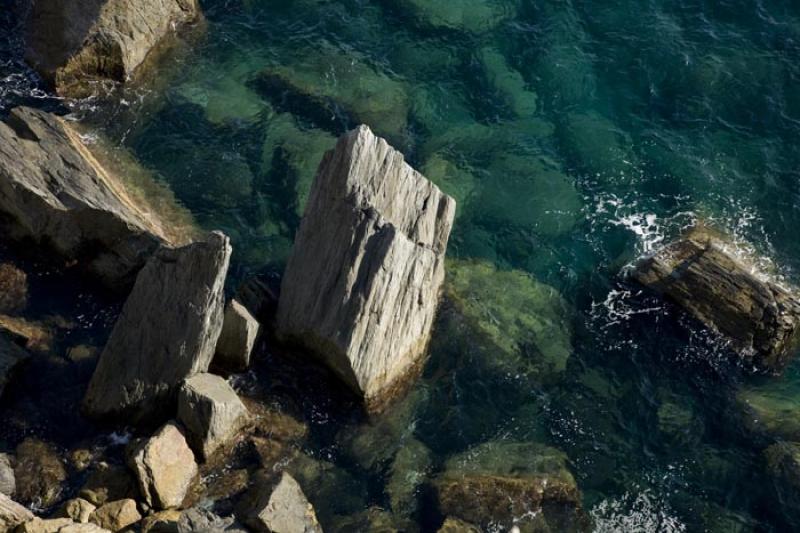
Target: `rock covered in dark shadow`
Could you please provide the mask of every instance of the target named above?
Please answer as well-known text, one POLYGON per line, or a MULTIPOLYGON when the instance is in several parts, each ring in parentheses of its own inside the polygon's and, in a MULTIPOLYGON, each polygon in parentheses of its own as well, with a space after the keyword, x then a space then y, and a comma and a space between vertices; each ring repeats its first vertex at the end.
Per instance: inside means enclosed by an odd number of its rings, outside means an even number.
POLYGON ((76 130, 56 115, 24 107, 12 109, 10 116, 0 126, 0 226, 6 238, 18 241, 31 241, 51 247, 69 261, 74 261, 100 277, 102 281, 113 286, 126 285, 132 281, 136 273, 161 243, 174 241, 174 237, 151 209, 133 195, 124 183, 100 164, 82 142, 76 130))
POLYGON ((27 61, 47 79, 61 96, 82 97, 98 92, 93 82, 108 80, 119 82, 128 81, 156 44, 181 25, 197 19, 201 15, 197 0, 145 0, 132 3, 125 0, 88 0, 80 2, 69 0, 38 0, 32 3, 26 18, 25 28, 27 61))
POLYGON ((760 369, 774 372, 782 370, 797 346, 800 321, 800 297, 795 289, 785 287, 755 274, 755 270, 737 255, 733 245, 706 228, 698 227, 689 232, 682 238, 640 261, 631 274, 635 280, 673 300, 705 325, 727 337, 743 359, 760 369))
POLYGON ((18 501, 28 504, 34 504, 38 507, 47 508, 57 503, 62 494, 67 476, 67 471, 60 456, 54 447, 40 440, 33 438, 27 438, 17 446, 16 453, 15 475, 16 481, 16 497, 18 501))
POLYGON ((342 136, 334 150, 327 153, 321 163, 282 283, 277 319, 278 338, 304 346, 325 363, 364 400, 368 410, 378 410, 401 392, 419 371, 425 355, 444 277, 444 257, 455 212, 455 201, 405 163, 403 156, 364 125, 342 136))
POLYGON ((84 412, 91 417, 106 418, 125 413, 128 422, 140 422, 170 414, 175 404, 177 390, 185 378, 208 370, 222 326, 224 303, 223 289, 232 249, 228 237, 215 231, 204 240, 177 249, 161 247, 142 270, 102 353, 83 402, 84 412))
POLYGON ((15 369, 22 363, 31 357, 30 353, 15 343, 6 335, 0 333, 0 396, 1 398, 6 385, 10 380, 15 369))
POLYGON ((266 474, 256 481, 242 504, 240 515, 244 517, 245 523, 255 531, 266 533, 321 533, 322 529, 319 524, 313 506, 309 503, 300 486, 294 478, 284 471, 277 480, 266 474))
POLYGON ((18 312, 26 306, 28 295, 27 274, 11 263, 2 263, 0 266, 0 313, 13 313, 18 312))
POLYGON ((240 372, 246 370, 250 365, 250 357, 256 343, 260 328, 260 324, 242 304, 233 299, 226 305, 222 331, 216 349, 216 353, 213 360, 212 366, 225 372, 240 372))

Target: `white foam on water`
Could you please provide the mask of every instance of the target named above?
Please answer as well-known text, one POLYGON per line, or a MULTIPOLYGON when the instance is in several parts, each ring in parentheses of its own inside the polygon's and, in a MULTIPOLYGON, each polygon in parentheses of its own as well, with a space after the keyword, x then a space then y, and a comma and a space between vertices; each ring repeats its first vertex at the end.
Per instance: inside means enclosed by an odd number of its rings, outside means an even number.
POLYGON ((687 530, 686 525, 677 518, 667 502, 657 496, 650 490, 644 490, 637 493, 628 492, 617 498, 603 500, 590 511, 595 526, 594 533, 681 533, 687 530))

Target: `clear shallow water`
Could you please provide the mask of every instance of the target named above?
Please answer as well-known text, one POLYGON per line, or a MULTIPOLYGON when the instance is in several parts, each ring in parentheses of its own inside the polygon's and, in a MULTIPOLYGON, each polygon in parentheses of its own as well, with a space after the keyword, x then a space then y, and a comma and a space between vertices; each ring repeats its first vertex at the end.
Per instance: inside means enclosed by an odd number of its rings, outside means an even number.
MULTIPOLYGON (((479 0, 329 1, 206 0, 207 32, 188 50, 178 51, 158 87, 128 90, 120 104, 77 103, 73 110, 102 127, 168 184, 204 227, 225 229, 234 239, 234 284, 250 272, 282 269, 301 215, 305 193, 321 155, 341 132, 363 120, 405 153, 409 161, 459 200, 460 209, 449 252, 453 258, 482 260, 502 271, 525 273, 513 280, 491 275, 482 298, 502 332, 525 338, 511 358, 484 348, 464 334, 449 305, 442 312, 424 378, 390 431, 405 445, 420 442, 431 451, 434 473, 452 455, 487 441, 542 441, 566 452, 598 531, 784 531, 800 529, 798 508, 778 498, 761 452, 773 439, 748 431, 735 398, 741 387, 760 382, 732 363, 722 345, 676 309, 622 281, 619 271, 637 257, 673 237, 696 218, 713 222, 749 244, 767 272, 800 283, 800 171, 800 7, 791 2, 615 1, 611 2, 479 0), (544 372, 536 359, 560 350, 569 354, 544 372), (531 313, 546 324, 526 338, 531 313)), ((316 501, 322 515, 349 514, 390 501, 383 487, 392 474, 385 458, 373 464, 353 453, 347 436, 358 429, 332 430, 326 404, 307 406, 314 416, 315 453, 348 471, 339 489, 359 494, 344 501, 316 501)), ((24 71, 12 38, 4 48, 0 104, 40 102, 35 79, 24 71)), ((423 489, 415 519, 428 528, 439 519, 423 489)), ((797 364, 781 380, 800 385, 797 364)))

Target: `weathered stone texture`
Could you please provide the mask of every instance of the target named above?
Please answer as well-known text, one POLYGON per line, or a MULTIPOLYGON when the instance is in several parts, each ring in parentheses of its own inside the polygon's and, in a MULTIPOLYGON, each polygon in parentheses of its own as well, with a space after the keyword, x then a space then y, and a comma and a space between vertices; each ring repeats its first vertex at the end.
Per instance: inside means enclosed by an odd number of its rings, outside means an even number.
POLYGON ((277 318, 279 336, 308 348, 329 366, 364 399, 369 409, 378 409, 396 394, 421 365, 428 343, 444 276, 444 256, 455 212, 455 201, 405 163, 403 156, 364 125, 340 138, 335 149, 326 154, 320 166, 283 280, 277 318))
POLYGON ((259 323, 247 309, 236 300, 231 300, 226 307, 225 312, 222 331, 217 346, 213 362, 213 366, 228 372, 240 372, 245 370, 249 367, 251 354, 256 342, 260 327, 259 323))
POLYGON ((34 518, 33 514, 26 508, 10 499, 7 495, 0 493, 0 531, 13 531, 15 527, 34 518))
POLYGON ((248 514, 247 523, 253 530, 265 533, 321 533, 322 531, 313 508, 306 498, 300 486, 292 476, 284 472, 277 484, 265 483, 256 486, 251 489, 255 494, 251 494, 253 505, 248 514))
POLYGON ((216 231, 203 240, 178 249, 161 247, 143 268, 101 355, 84 400, 86 414, 101 418, 123 413, 131 417, 128 421, 137 421, 164 414, 175 405, 177 390, 185 378, 208 370, 222 326, 224 300, 223 289, 231 253, 229 239, 216 231))

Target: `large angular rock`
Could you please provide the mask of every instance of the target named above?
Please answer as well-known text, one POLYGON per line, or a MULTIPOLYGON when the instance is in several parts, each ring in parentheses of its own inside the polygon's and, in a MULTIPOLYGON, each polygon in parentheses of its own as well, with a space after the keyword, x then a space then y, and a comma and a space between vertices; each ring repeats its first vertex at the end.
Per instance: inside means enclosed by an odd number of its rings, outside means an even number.
POLYGON ((204 373, 193 376, 186 380, 180 392, 178 406, 178 419, 187 430, 189 442, 201 458, 207 459, 221 446, 233 438, 248 420, 248 410, 226 380, 216 375, 204 373))
POLYGON ((699 226, 680 239, 641 261, 633 272, 633 277, 641 283, 669 297, 710 328, 726 336, 744 360, 763 370, 779 371, 785 366, 793 348, 797 345, 800 320, 800 296, 796 290, 784 287, 754 274, 754 269, 743 259, 737 256, 732 245, 705 228, 699 226))
POLYGON ((222 331, 216 349, 216 353, 213 360, 213 366, 228 372, 240 372, 246 370, 250 364, 250 357, 260 329, 260 324, 244 306, 234 299, 230 301, 226 307, 225 312, 222 331))
POLYGON ((196 0, 142 0, 135 2, 124 0, 87 0, 80 2, 69 0, 39 0, 33 2, 26 22, 27 61, 55 86, 57 92, 63 96, 83 97, 97 91, 92 86, 92 81, 105 80, 123 82, 130 78, 154 46, 179 25, 196 19, 201 14, 196 0))
POLYGON ((16 483, 12 457, 8 454, 2 453, 0 456, 0 493, 4 494, 9 497, 14 496, 16 489, 16 483))
POLYGON ((8 118, 0 126, 0 215, 0 228, 4 236, 16 240, 28 240, 49 245, 68 260, 75 261, 111 285, 128 284, 161 242, 174 242, 175 238, 143 200, 133 195, 123 182, 100 164, 81 141, 78 133, 62 119, 52 114, 19 106, 12 110, 8 118))
POLYGON ((0 531, 13 531, 15 527, 28 521, 33 519, 34 515, 26 508, 10 499, 7 495, 0 493, 0 531))
POLYGON ((95 510, 89 517, 89 521, 105 529, 113 531, 120 531, 140 521, 142 517, 138 511, 136 501, 132 499, 126 499, 107 503, 95 510))
POLYGON ((166 509, 180 506, 193 480, 198 473, 198 468, 193 454, 186 441, 184 434, 179 427, 170 421, 148 440, 133 445, 129 455, 129 466, 136 474, 141 492, 147 504, 158 509, 166 509))
POLYGON ((255 493, 250 495, 252 503, 246 518, 246 524, 256 531, 266 533, 321 533, 322 531, 313 508, 306 498, 299 484, 288 473, 284 472, 277 484, 262 483, 250 489, 255 493))
POLYGON ((302 345, 318 356, 364 399, 368 409, 377 411, 402 389, 421 367, 428 343, 444 276, 444 256, 455 213, 455 201, 405 163, 403 156, 364 125, 342 136, 334 150, 327 153, 321 163, 283 280, 277 318, 278 333, 282 339, 302 345))
POLYGON ((231 253, 229 238, 215 231, 204 240, 178 249, 161 247, 142 270, 101 355, 83 403, 86 414, 101 418, 125 413, 129 421, 137 421, 167 413, 174 405, 175 395, 184 378, 208 370, 222 326, 224 300, 223 289, 231 253))

